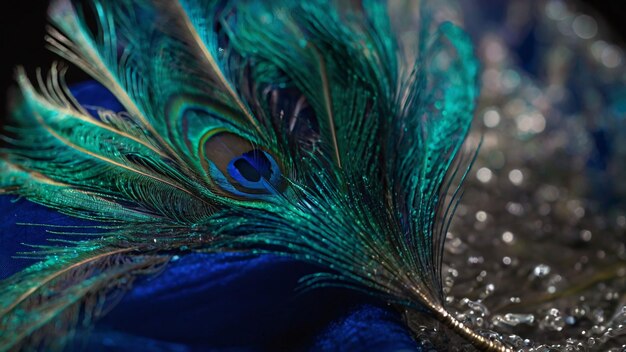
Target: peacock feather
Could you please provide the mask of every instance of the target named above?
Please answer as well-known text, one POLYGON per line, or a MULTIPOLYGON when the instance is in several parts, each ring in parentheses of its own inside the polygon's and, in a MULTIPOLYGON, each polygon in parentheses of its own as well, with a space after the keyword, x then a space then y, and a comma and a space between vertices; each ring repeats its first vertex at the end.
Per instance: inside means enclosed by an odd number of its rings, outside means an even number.
POLYGON ((47 346, 61 348, 78 326, 87 326, 104 313, 138 276, 156 274, 178 251, 244 251, 277 253, 320 265, 325 271, 301 279, 304 286, 341 285, 364 291, 409 309, 428 313, 482 349, 504 351, 508 348, 472 332, 443 308, 441 272, 444 236, 460 193, 457 181, 464 179, 465 169, 457 161, 471 122, 477 91, 477 65, 469 38, 455 24, 431 22, 426 3, 421 9, 417 32, 401 32, 385 1, 263 1, 159 0, 73 2, 58 0, 51 5, 48 43, 52 50, 93 77, 118 99, 125 111, 94 110, 80 104, 64 82, 65 67, 59 63, 30 80, 21 69, 16 75, 22 93, 4 133, 6 147, 0 151, 0 192, 19 195, 72 216, 104 222, 92 240, 68 240, 61 246, 44 246, 30 254, 43 260, 0 283, 0 350, 47 346))

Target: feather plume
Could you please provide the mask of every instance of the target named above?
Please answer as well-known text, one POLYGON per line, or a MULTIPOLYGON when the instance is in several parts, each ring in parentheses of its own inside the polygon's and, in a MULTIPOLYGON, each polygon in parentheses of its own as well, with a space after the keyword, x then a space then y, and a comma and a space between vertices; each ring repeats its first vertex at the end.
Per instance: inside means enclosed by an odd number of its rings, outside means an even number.
POLYGON ((0 189, 79 217, 107 222, 108 231, 99 239, 73 243, 65 247, 47 247, 35 252, 46 259, 5 281, 0 293, 0 349, 50 345, 57 336, 70 336, 76 323, 88 325, 135 276, 153 273, 168 262, 170 253, 182 247, 197 250, 239 250, 279 253, 321 265, 328 270, 302 279, 305 286, 340 285, 362 290, 411 309, 428 312, 482 349, 504 351, 508 348, 475 333, 454 319, 443 307, 441 273, 444 237, 459 191, 446 198, 454 179, 465 177, 454 164, 469 128, 477 92, 477 65, 469 38, 450 22, 433 28, 424 10, 416 45, 400 40, 383 1, 242 1, 190 0, 89 1, 89 6, 69 0, 56 0, 50 11, 52 23, 47 40, 51 49, 92 76, 116 96, 125 109, 124 113, 96 114, 75 99, 63 80, 65 68, 55 64, 46 79, 40 73, 34 85, 21 70, 17 74, 23 97, 4 136, 9 146, 0 151, 0 189), (92 31, 86 18, 90 7, 98 28, 92 31))

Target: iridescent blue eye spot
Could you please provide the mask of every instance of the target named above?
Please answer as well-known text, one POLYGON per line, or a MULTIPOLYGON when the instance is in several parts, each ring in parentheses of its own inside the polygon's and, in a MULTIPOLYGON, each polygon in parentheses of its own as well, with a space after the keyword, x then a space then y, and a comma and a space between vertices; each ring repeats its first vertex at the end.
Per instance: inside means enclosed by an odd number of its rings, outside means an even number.
POLYGON ((212 167, 212 173, 220 186, 234 194, 241 195, 245 195, 257 198, 262 195, 273 194, 280 191, 282 174, 278 165, 271 154, 259 149, 253 149, 233 158, 228 164, 226 168, 226 173, 230 180, 230 182, 218 172, 217 168, 212 167))
POLYGON ((229 164, 227 169, 230 176, 238 182, 245 181, 253 183, 259 182, 262 178, 269 180, 272 174, 271 164, 264 152, 256 149, 245 153, 239 157, 232 160, 229 164))

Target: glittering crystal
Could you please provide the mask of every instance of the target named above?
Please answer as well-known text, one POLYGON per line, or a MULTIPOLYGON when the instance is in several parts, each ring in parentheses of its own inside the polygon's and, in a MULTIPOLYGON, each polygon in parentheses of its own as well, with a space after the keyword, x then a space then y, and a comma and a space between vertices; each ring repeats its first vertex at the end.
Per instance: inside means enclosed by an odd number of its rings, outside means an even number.
POLYGON ((518 314, 508 313, 504 315, 494 315, 492 319, 492 323, 497 326, 501 326, 505 325, 510 326, 516 326, 520 324, 524 324, 531 325, 535 322, 535 318, 533 314, 518 314))

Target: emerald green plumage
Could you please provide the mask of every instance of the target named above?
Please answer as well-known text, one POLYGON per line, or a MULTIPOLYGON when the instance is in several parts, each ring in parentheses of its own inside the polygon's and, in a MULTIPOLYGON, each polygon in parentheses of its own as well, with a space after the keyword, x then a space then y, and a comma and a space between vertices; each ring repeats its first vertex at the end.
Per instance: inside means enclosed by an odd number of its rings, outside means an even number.
POLYGON ((148 273, 165 264, 178 248, 215 251, 231 249, 278 253, 319 264, 328 270, 302 280, 308 286, 335 284, 353 287, 414 308, 432 310, 441 320, 441 260, 444 236, 454 201, 445 200, 454 170, 453 163, 469 129, 476 96, 477 65, 469 38, 450 22, 434 28, 425 9, 413 40, 400 39, 384 1, 219 1, 197 0, 163 1, 90 1, 98 28, 91 30, 82 8, 69 0, 57 0, 49 11, 53 24, 48 41, 52 49, 96 79, 115 95, 126 111, 94 114, 79 104, 65 86, 62 67, 54 64, 48 77, 34 86, 22 71, 17 74, 23 97, 5 133, 9 142, 0 159, 0 185, 5 193, 16 194, 71 215, 106 222, 103 237, 62 247, 46 247, 42 254, 48 259, 0 283, 0 331, 17 331, 21 334, 0 333, 0 350, 51 342, 60 331, 45 322, 34 327, 31 322, 43 316, 66 319, 69 332, 78 311, 89 317, 99 309, 92 297, 122 290, 119 279, 148 273))

